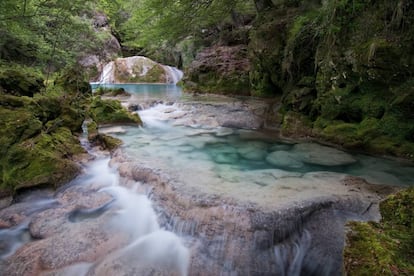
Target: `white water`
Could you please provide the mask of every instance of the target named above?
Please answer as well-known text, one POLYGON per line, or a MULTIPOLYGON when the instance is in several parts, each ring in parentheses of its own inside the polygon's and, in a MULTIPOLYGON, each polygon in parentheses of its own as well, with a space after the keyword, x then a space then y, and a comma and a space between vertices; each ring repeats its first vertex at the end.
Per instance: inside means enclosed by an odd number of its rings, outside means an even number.
MULTIPOLYGON (((95 263, 93 267, 95 275, 111 275, 111 273, 106 271, 108 266, 112 269, 117 269, 111 265, 122 263, 124 267, 125 271, 136 270, 146 273, 152 269, 156 268, 165 271, 169 271, 178 275, 187 275, 190 254, 188 249, 183 244, 180 238, 173 233, 163 230, 158 223, 158 218, 147 195, 138 193, 137 189, 141 184, 135 183, 134 188, 130 189, 119 185, 119 176, 116 170, 110 167, 108 158, 104 158, 93 162, 87 170, 92 177, 89 178, 91 183, 98 183, 104 187, 98 191, 110 194, 114 199, 110 209, 112 213, 111 218, 107 225, 109 231, 115 233, 120 233, 127 236, 129 246, 121 248, 95 263)), ((73 267, 79 274, 79 270, 84 269, 84 276, 91 269, 91 265, 84 264, 84 265, 73 267)))
POLYGON ((165 65, 163 66, 166 72, 166 77, 167 75, 166 82, 168 84, 177 84, 183 77, 183 72, 175 67, 167 66, 165 65))
POLYGON ((105 65, 101 74, 99 81, 99 83, 109 83, 107 84, 113 83, 115 82, 115 78, 114 74, 115 70, 115 63, 112 61, 105 65))
MULTIPOLYGON (((154 270, 166 275, 176 275, 185 276, 189 267, 190 251, 183 244, 180 237, 173 233, 162 229, 158 222, 158 217, 144 188, 139 190, 141 183, 129 183, 130 188, 120 186, 120 178, 116 169, 109 166, 110 157, 95 154, 96 160, 88 163, 85 169, 85 174, 81 175, 57 191, 52 199, 40 199, 35 200, 31 198, 11 207, 11 212, 20 212, 21 208, 27 215, 27 219, 13 227, 6 229, 0 229, 0 268, 1 261, 12 256, 22 246, 31 247, 32 241, 30 223, 43 212, 51 212, 55 208, 64 208, 67 213, 58 215, 63 218, 62 229, 66 229, 63 237, 59 234, 50 237, 49 241, 60 244, 60 238, 75 237, 74 245, 70 252, 74 252, 75 262, 69 259, 66 266, 62 266, 56 271, 57 275, 115 275, 121 273, 137 275, 147 274, 154 270), (109 239, 114 239, 109 244, 119 244, 115 249, 91 262, 78 262, 83 261, 91 261, 90 257, 99 254, 99 241, 94 254, 84 259, 76 259, 76 255, 81 255, 85 252, 76 252, 76 244, 84 240, 94 246, 94 235, 103 235, 91 230, 90 225, 94 225, 108 235, 109 239), (88 208, 84 207, 85 198, 95 198, 101 199, 92 204, 101 204, 96 207, 88 208), (114 199, 108 201, 106 194, 114 199), (74 198, 74 203, 68 198, 74 198), (143 189, 144 193, 137 192, 143 189)), ((55 223, 52 218, 46 218, 41 225, 42 229, 53 229, 55 223)), ((65 248, 58 248, 54 254, 60 254, 65 248)), ((53 252, 54 243, 46 246, 53 252)), ((47 244, 48 235, 42 242, 47 244)))
MULTIPOLYGON (((98 83, 103 84, 111 84, 116 82, 115 75, 115 69, 120 68, 127 71, 125 73, 129 74, 132 78, 136 77, 136 73, 141 77, 145 76, 157 63, 145 57, 141 56, 132 56, 134 57, 119 58, 114 61, 112 61, 105 65, 102 72, 98 83), (136 72, 139 68, 140 72, 136 72)), ((175 67, 160 64, 158 64, 162 66, 165 72, 165 84, 177 84, 183 77, 183 72, 175 67)))

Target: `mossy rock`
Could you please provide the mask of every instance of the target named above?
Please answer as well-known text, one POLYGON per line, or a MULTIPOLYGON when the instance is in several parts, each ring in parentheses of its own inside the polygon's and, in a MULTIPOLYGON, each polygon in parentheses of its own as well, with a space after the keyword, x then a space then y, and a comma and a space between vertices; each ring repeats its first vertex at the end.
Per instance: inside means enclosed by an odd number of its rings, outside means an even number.
POLYGON ((76 67, 70 67, 63 70, 55 80, 55 85, 63 88, 66 93, 78 93, 86 95, 92 95, 92 89, 90 85, 84 70, 76 67))
POLYGON ((102 150, 112 151, 116 149, 121 145, 122 145, 122 141, 121 140, 111 136, 99 133, 92 142, 95 146, 96 145, 100 146, 102 150))
POLYGON ((84 150, 68 128, 61 127, 50 133, 42 133, 37 136, 12 145, 8 151, 7 155, 1 159, 2 177, 2 188, 15 190, 40 185, 49 185, 53 187, 57 187, 65 183, 71 179, 78 173, 80 168, 75 162, 69 159, 77 154, 84 153, 84 150))
POLYGON ((73 133, 80 131, 85 115, 84 106, 74 94, 69 93, 64 95, 37 95, 33 98, 0 94, 0 191, 12 193, 18 189, 40 185, 48 185, 56 187, 72 179, 79 171, 78 165, 70 159, 74 156, 84 152, 77 138, 73 133))
POLYGON ((7 108, 0 106, 0 146, 1 144, 0 153, 3 157, 12 145, 19 142, 19 141, 31 138, 37 135, 41 132, 43 126, 41 121, 35 116, 30 112, 26 109, 22 108, 7 108))
POLYGON ((284 114, 283 119, 281 131, 281 134, 288 137, 308 137, 313 135, 312 132, 313 132, 312 127, 312 123, 307 117, 302 114, 295 112, 289 111, 284 114))
POLYGON ((122 83, 166 83, 166 73, 162 65, 158 64, 154 62, 150 64, 150 69, 145 74, 141 73, 145 71, 144 68, 145 64, 137 63, 132 67, 132 75, 126 65, 119 61, 116 64, 115 77, 116 81, 122 83))
POLYGON ((99 86, 94 92, 95 95, 104 96, 110 96, 114 97, 121 96, 125 96, 127 97, 132 96, 127 92, 126 92, 124 88, 120 87, 121 88, 111 88, 99 86))
POLYGON ((90 114, 92 118, 98 125, 107 124, 126 124, 141 125, 142 122, 138 115, 129 113, 125 108, 123 108, 119 101, 113 100, 104 100, 99 97, 95 97, 91 105, 90 110, 90 114))
POLYGON ((38 93, 45 88, 43 76, 38 72, 31 68, 18 65, 9 65, 5 68, 4 66, 0 66, 0 91, 3 91, 5 93, 14 95, 19 96, 26 96, 33 97, 37 93, 38 93))
POLYGON ((349 230, 347 234, 347 239, 346 246, 344 250, 344 264, 345 272, 349 275, 414 275, 414 188, 410 188, 389 197, 379 205, 382 218, 380 223, 368 222, 354 222, 348 223, 349 230))

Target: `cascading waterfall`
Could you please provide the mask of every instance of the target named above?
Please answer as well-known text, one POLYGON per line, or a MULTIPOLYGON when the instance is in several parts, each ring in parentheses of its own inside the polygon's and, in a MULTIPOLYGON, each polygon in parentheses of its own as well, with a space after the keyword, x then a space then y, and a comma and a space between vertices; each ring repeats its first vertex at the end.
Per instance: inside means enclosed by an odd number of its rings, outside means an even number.
MULTIPOLYGON (((26 217, 23 221, 12 227, 0 230, 0 271, 4 262, 20 248, 24 246, 29 252, 33 242, 33 228, 43 213, 52 213, 58 210, 65 210, 63 217, 63 228, 69 237, 78 237, 73 240, 73 244, 82 244, 82 240, 89 237, 85 240, 93 239, 96 234, 87 230, 88 225, 94 225, 115 240, 115 246, 97 259, 87 262, 82 259, 75 259, 79 252, 74 255, 75 261, 68 260, 66 265, 61 266, 55 272, 59 275, 113 275, 120 272, 118 265, 122 263, 122 270, 127 274, 137 274, 142 275, 156 271, 164 275, 175 275, 186 276, 189 265, 190 252, 177 235, 162 228, 158 222, 158 216, 154 209, 145 189, 140 189, 141 183, 129 183, 130 188, 120 186, 120 177, 117 170, 109 165, 110 157, 100 152, 95 152, 86 139, 86 133, 80 138, 82 146, 96 159, 87 163, 84 173, 69 183, 57 190, 54 195, 45 199, 36 197, 22 198, 20 203, 11 206, 13 212, 23 213, 26 217), (87 198, 93 196, 100 198, 91 208, 86 207, 81 203, 83 196, 87 198), (67 200, 72 196, 74 201, 67 200), (139 190, 145 191, 140 194, 139 190)), ((55 222, 47 215, 46 221, 41 224, 41 229, 53 228, 55 222)), ((42 239, 47 239, 50 234, 46 234, 42 239)), ((56 236, 51 236, 52 242, 56 236)), ((97 242, 92 240, 92 245, 97 242)), ((48 246, 53 248, 52 244, 48 246)))
POLYGON ((91 271, 95 274, 107 273, 108 265, 115 262, 122 263, 129 269, 143 273, 154 270, 167 272, 175 275, 186 276, 188 270, 190 258, 190 252, 183 244, 179 237, 173 233, 162 229, 157 220, 157 215, 153 208, 150 200, 146 194, 141 194, 137 191, 141 183, 137 182, 131 190, 120 185, 120 177, 116 169, 109 167, 109 157, 98 157, 90 148, 86 139, 87 129, 84 122, 84 134, 81 138, 82 144, 88 152, 99 158, 87 166, 88 176, 81 176, 75 183, 99 183, 102 187, 99 192, 110 194, 114 199, 97 208, 89 209, 77 209, 71 212, 68 217, 71 222, 78 222, 88 219, 93 219, 108 211, 114 211, 108 226, 112 231, 123 233, 129 237, 129 245, 117 250, 94 264, 86 263, 68 267, 63 272, 67 274, 75 271, 80 275, 85 275, 91 271))
MULTIPOLYGON (((346 174, 361 176, 379 184, 413 182, 414 168, 389 161, 360 155, 350 156, 337 150, 314 144, 276 142, 259 132, 225 127, 211 120, 216 115, 222 119, 229 114, 228 109, 218 111, 213 103, 205 105, 174 103, 167 96, 178 86, 146 85, 154 89, 165 88, 165 105, 153 90, 131 91, 144 100, 150 93, 155 99, 148 99, 139 112, 145 127, 120 126, 101 128, 102 133, 108 133, 124 140, 123 148, 115 153, 112 160, 119 168, 109 167, 110 157, 96 154, 88 144, 86 137, 81 137, 82 144, 96 158, 85 167, 86 173, 56 192, 49 204, 57 204, 60 211, 53 213, 55 207, 48 205, 46 215, 36 209, 35 218, 27 216, 29 220, 20 221, 4 231, 0 231, 0 268, 6 274, 17 267, 2 265, 2 257, 11 255, 16 266, 25 267, 31 265, 23 262, 33 256, 42 262, 42 269, 56 275, 197 275, 327 275, 340 274, 343 242, 343 226, 348 219, 371 219, 370 209, 377 199, 365 201, 365 196, 373 197, 364 190, 365 185, 353 178, 347 181, 346 174), (67 241, 69 236, 74 246, 63 247, 60 239, 67 241), (8 251, 1 251, 5 240, 11 240, 8 251), (31 242, 31 235, 42 238, 41 242, 31 242), (25 247, 14 255, 15 245, 25 247), (36 247, 39 243, 47 244, 41 251, 36 247), (54 265, 57 260, 65 260, 64 265, 54 265), (57 223, 49 216, 55 214, 57 223), (35 257, 29 250, 34 247, 35 257)), ((239 112, 242 105, 233 105, 229 108, 239 117, 246 112, 239 112)), ((172 82, 180 73, 169 67, 172 82)))
POLYGON ((99 83, 107 84, 114 83, 115 81, 114 73, 115 69, 115 63, 112 61, 105 65, 101 74, 99 81, 99 83))
POLYGON ((166 83, 173 84, 177 84, 183 77, 183 72, 175 67, 164 65, 164 70, 165 68, 167 78, 166 79, 166 83))

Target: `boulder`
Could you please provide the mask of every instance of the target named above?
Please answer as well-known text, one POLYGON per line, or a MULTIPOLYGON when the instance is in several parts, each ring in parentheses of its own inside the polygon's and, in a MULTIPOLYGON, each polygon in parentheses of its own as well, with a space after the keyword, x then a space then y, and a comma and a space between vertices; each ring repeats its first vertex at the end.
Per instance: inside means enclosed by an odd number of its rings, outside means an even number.
POLYGON ((122 58, 118 58, 106 64, 103 69, 100 77, 99 82, 104 83, 160 83, 175 84, 181 80, 183 73, 176 68, 160 64, 148 58, 141 56, 131 56, 133 57, 122 58))

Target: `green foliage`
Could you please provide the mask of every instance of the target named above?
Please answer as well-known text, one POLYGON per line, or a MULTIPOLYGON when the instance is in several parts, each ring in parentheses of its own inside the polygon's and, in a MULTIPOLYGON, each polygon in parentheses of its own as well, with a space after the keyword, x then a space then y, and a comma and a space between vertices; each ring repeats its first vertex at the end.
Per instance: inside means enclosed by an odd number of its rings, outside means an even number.
POLYGON ((253 13, 253 1, 243 1, 239 0, 223 1, 214 0, 206 1, 192 1, 186 0, 182 1, 164 0, 142 0, 138 4, 134 1, 125 1, 124 9, 130 13, 130 17, 126 23, 122 25, 121 29, 124 34, 125 45, 139 47, 143 47, 148 51, 155 52, 158 47, 166 48, 173 47, 180 41, 189 36, 198 37, 206 36, 209 28, 221 28, 227 21, 234 25, 238 19, 233 15, 240 14, 253 13))
POLYGON ((414 269, 414 189, 410 188, 389 197, 380 204, 380 208, 382 219, 380 223, 375 223, 355 222, 349 223, 351 230, 347 235, 347 244, 344 251, 345 272, 350 275, 413 275, 414 269))
POLYGON ((20 188, 45 184, 55 186, 65 183, 78 173, 79 167, 70 159, 75 155, 84 152, 77 138, 72 134, 80 131, 85 114, 82 105, 82 100, 75 95, 68 93, 64 95, 47 96, 38 94, 31 98, 0 93, 0 190, 14 191, 20 188))
POLYGON ((10 94, 24 96, 28 96, 32 97, 36 93, 38 93, 44 89, 43 78, 42 74, 36 70, 28 67, 16 64, 0 64, 0 91, 10 94))
POLYGON ((86 52, 92 47, 91 42, 95 42, 100 39, 93 32, 90 20, 87 17, 87 11, 92 8, 93 0, 57 1, 27 0, 21 1, 3 0, 0 12, 0 35, 4 38, 0 42, 0 61, 15 62, 32 66, 37 66, 47 73, 57 71, 61 68, 74 63, 86 52))

